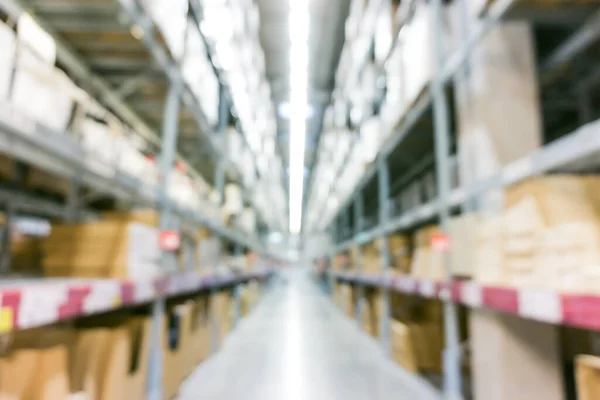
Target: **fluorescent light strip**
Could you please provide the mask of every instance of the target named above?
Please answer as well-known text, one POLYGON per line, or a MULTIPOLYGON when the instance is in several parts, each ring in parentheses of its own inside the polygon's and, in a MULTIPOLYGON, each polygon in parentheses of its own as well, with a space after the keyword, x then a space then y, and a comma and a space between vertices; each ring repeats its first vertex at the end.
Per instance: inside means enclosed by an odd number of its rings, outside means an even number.
POLYGON ((289 198, 289 229, 292 234, 299 234, 301 230, 302 218, 302 204, 304 185, 304 164, 306 129, 306 118, 308 75, 308 51, 309 21, 308 0, 290 0, 289 21, 290 49, 290 130, 290 160, 289 173, 290 177, 289 198))

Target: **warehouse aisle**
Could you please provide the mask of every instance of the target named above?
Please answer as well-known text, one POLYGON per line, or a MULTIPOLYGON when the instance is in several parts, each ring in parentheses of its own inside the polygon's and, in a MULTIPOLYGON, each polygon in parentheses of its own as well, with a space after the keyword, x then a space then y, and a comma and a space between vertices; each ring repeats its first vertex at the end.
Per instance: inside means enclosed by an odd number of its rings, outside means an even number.
POLYGON ((373 340, 360 332, 316 287, 302 271, 292 271, 287 284, 279 284, 268 293, 257 308, 231 336, 218 354, 200 366, 183 384, 179 400, 212 399, 279 400, 343 400, 366 399, 374 400, 395 399, 407 400, 420 399, 437 399, 435 392, 420 379, 406 373, 385 357, 373 340))

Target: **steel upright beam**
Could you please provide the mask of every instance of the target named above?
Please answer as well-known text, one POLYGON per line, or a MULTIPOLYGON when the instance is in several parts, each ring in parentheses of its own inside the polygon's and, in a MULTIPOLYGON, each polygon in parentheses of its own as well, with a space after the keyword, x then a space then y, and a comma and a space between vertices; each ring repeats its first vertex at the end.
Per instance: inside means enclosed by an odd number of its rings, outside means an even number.
MULTIPOLYGON (((437 72, 434 76, 431 84, 434 118, 436 171, 438 187, 439 205, 439 217, 442 230, 444 234, 449 235, 450 211, 448 201, 451 188, 450 163, 450 136, 449 111, 444 89, 443 78, 440 74, 444 65, 443 42, 441 27, 444 25, 443 6, 442 0, 433 0, 434 23, 432 23, 432 44, 437 65, 437 72)), ((443 357, 444 363, 444 391, 446 399, 462 399, 462 391, 459 342, 456 309, 456 305, 449 299, 444 302, 444 327, 446 346, 443 357)), ((445 252, 443 257, 445 277, 448 281, 451 277, 449 252, 445 252)))
MULTIPOLYGON (((390 219, 390 183, 389 170, 387 164, 387 159, 384 157, 379 157, 377 161, 378 183, 379 194, 378 198, 379 206, 379 222, 382 227, 390 219)), ((390 329, 390 296, 388 287, 383 287, 383 304, 382 317, 380 323, 380 332, 381 343, 386 353, 390 354, 391 350, 390 329)), ((379 237, 380 243, 382 275, 387 278, 390 274, 390 256, 388 239, 382 231, 379 237)))
MULTIPOLYGON (((168 180, 175 162, 180 105, 183 86, 182 82, 172 81, 169 90, 164 112, 162 145, 159 166, 160 170, 158 190, 159 204, 159 227, 161 231, 174 228, 174 223, 171 203, 168 198, 168 180)), ((162 342, 163 320, 165 309, 165 299, 161 296, 154 301, 153 306, 152 333, 150 351, 150 363, 147 384, 147 399, 152 400, 163 400, 162 384, 163 380, 163 365, 162 342)), ((173 252, 162 251, 161 262, 163 268, 168 271, 176 266, 176 258, 173 252)))
MULTIPOLYGON (((219 145, 221 146, 222 154, 226 154, 227 131, 229 114, 229 101, 226 88, 221 82, 219 85, 219 97, 218 120, 217 132, 219 145)), ((227 159, 222 158, 218 160, 217 167, 215 171, 215 187, 219 196, 219 200, 222 206, 224 199, 224 192, 226 177, 227 159)))
MULTIPOLYGON (((356 268, 358 272, 362 272, 364 268, 362 253, 361 244, 358 240, 360 234, 364 228, 364 203, 362 194, 359 192, 356 196, 354 202, 354 239, 356 268)), ((362 327, 364 310, 364 287, 361 285, 357 285, 355 289, 357 290, 357 295, 355 307, 355 313, 357 322, 361 328, 362 327)))

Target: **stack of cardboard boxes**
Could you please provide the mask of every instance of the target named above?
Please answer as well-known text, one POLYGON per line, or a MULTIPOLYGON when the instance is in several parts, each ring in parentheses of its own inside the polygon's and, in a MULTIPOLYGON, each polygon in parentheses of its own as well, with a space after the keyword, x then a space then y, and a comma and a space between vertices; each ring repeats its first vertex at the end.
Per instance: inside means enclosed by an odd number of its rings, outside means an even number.
POLYGON ((108 220, 104 221, 86 223, 53 225, 50 235, 44 240, 42 265, 45 276, 54 277, 58 276, 96 278, 113 278, 134 279, 158 277, 162 272, 160 266, 160 251, 158 245, 159 230, 152 226, 126 220, 108 220))
POLYGON ((505 196, 505 210, 501 215, 485 220, 479 229, 476 261, 475 278, 489 284, 548 289, 564 292, 597 293, 600 280, 600 270, 596 267, 600 262, 600 202, 597 195, 600 182, 599 178, 562 175, 556 175, 527 180, 508 189, 505 196))
POLYGON ((442 254, 439 252, 431 248, 431 240, 432 236, 439 233, 440 231, 439 227, 431 225, 418 230, 414 236, 414 247, 411 268, 411 274, 417 278, 439 280, 443 279, 444 275, 442 254))
POLYGON ((403 297, 402 301, 394 305, 393 314, 397 319, 391 321, 391 333, 392 357, 406 369, 413 372, 440 372, 442 368, 442 353, 444 345, 442 304, 438 301, 418 299, 403 297))
MULTIPOLYGON (((144 399, 145 395, 149 363, 152 322, 150 316, 126 311, 107 315, 89 317, 72 323, 16 332, 11 341, 3 344, 0 355, 0 399, 43 400, 66 399, 73 395, 79 394, 88 400, 144 399)), ((170 301, 163 319, 162 339, 163 361, 163 387, 165 398, 170 399, 176 396, 182 382, 211 352, 211 312, 217 313, 223 327, 222 335, 231 329, 230 318, 231 312, 227 305, 228 293, 220 293, 215 296, 199 295, 188 300, 170 301)))

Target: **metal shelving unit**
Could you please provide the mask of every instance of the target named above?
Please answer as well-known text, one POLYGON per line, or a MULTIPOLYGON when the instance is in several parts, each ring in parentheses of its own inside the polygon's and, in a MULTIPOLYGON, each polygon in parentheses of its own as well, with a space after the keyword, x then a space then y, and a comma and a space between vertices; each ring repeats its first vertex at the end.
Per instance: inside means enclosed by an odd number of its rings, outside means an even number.
MULTIPOLYGON (((216 268, 219 260, 212 260, 215 270, 207 276, 192 271, 181 272, 155 279, 128 281, 108 279, 5 279, 0 282, 0 335, 70 319, 151 303, 153 312, 151 350, 147 394, 150 399, 162 399, 162 320, 166 299, 202 291, 213 292, 253 281, 263 282, 269 275, 271 263, 278 255, 267 252, 258 236, 235 230, 199 209, 190 209, 169 196, 167 179, 176 160, 185 163, 193 176, 198 174, 189 165, 199 165, 203 176, 214 181, 219 192, 223 193, 228 174, 231 180, 238 180, 241 175, 227 159, 224 139, 230 112, 227 88, 221 83, 218 127, 211 127, 197 99, 185 82, 178 62, 173 58, 151 19, 137 1, 63 2, 0 0, 0 12, 15 22, 24 11, 31 11, 39 24, 56 40, 57 62, 84 90, 115 114, 159 151, 159 182, 154 186, 122 170, 118 164, 109 165, 65 132, 55 132, 25 115, 5 100, 0 100, 0 152, 22 163, 65 179, 75 188, 83 187, 125 204, 148 207, 159 211, 159 230, 173 230, 173 216, 177 216, 191 229, 207 228, 217 237, 236 244, 239 253, 245 249, 261 254, 258 270, 248 273, 221 273, 216 268), (134 27, 140 31, 139 41, 129 32, 134 27), (213 159, 214 166, 202 160, 213 159), (145 87, 143 96, 136 95, 145 87)), ((77 190, 63 202, 40 199, 35 194, 14 189, 0 189, 0 202, 15 205, 7 208, 8 220, 13 213, 21 212, 69 221, 74 212, 83 219, 98 219, 97 213, 80 207, 77 190)), ((163 268, 177 262, 174 252, 163 250, 161 260, 163 268)), ((190 10, 195 18, 199 18, 198 2, 190 1, 190 10)), ((239 294, 235 298, 239 309, 239 294)), ((246 192, 246 200, 253 198, 246 192)))
MULTIPOLYGON (((393 133, 383 144, 375 162, 368 167, 350 195, 338 208, 329 230, 338 243, 325 255, 331 259, 355 246, 357 260, 356 272, 333 272, 331 277, 339 282, 359 285, 359 299, 354 307, 358 310, 363 287, 376 287, 386 292, 393 291, 444 301, 445 307, 445 337, 444 370, 445 396, 454 399, 462 398, 461 387, 459 344, 457 334, 456 304, 507 312, 526 318, 552 323, 598 330, 598 316, 591 311, 599 296, 582 296, 550 292, 490 287, 476 283, 465 283, 451 280, 447 254, 445 259, 446 280, 442 282, 420 280, 410 277, 393 277, 388 274, 389 256, 385 239, 388 234, 400 231, 411 231, 427 222, 438 221, 446 235, 451 212, 468 207, 472 200, 492 189, 503 188, 528 178, 550 172, 573 172, 597 170, 597 158, 600 151, 600 123, 592 113, 589 86, 584 90, 588 93, 579 97, 582 101, 568 105, 582 116, 576 126, 560 127, 560 133, 536 151, 506 166, 493 176, 468 187, 451 187, 449 159, 453 146, 451 134, 453 122, 448 100, 453 80, 464 72, 466 62, 476 46, 498 22, 508 19, 525 19, 535 23, 540 35, 552 38, 550 45, 537 38, 545 47, 538 55, 541 68, 540 78, 544 116, 549 131, 555 128, 549 107, 553 101, 545 98, 552 80, 580 89, 597 76, 593 67, 579 68, 592 71, 585 79, 565 66, 578 70, 579 65, 570 61, 597 42, 600 35, 600 25, 597 13, 583 5, 562 4, 549 11, 542 5, 525 5, 513 0, 495 0, 487 7, 478 24, 468 32, 461 32, 460 45, 450 54, 442 54, 442 48, 435 49, 437 71, 416 102, 405 111, 393 133), (425 159, 433 150, 434 154, 433 164, 436 168, 437 186, 436 197, 399 213, 389 212, 394 193, 390 193, 390 178, 402 181, 413 174, 403 158, 425 159), (380 277, 362 273, 361 245, 380 239, 382 271, 380 277), (365 227, 365 199, 376 200, 379 220, 375 227, 365 227), (432 121, 433 125, 429 130, 422 127, 432 121), (418 145, 414 138, 420 134, 421 141, 418 145)), ((430 1, 437 23, 433 29, 434 42, 439 45, 442 41, 439 27, 443 26, 442 0, 430 1)), ((386 347, 388 339, 389 304, 384 303, 382 344, 386 347)), ((588 62, 597 68, 597 58, 588 57, 588 62)), ((468 1, 457 0, 464 8, 468 1)))

